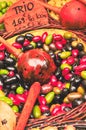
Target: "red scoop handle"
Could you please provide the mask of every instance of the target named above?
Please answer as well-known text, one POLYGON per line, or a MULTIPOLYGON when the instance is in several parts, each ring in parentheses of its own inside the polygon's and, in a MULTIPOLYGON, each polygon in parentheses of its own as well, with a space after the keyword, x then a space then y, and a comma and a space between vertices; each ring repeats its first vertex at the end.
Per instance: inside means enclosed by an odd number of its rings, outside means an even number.
POLYGON ((7 42, 4 38, 0 36, 0 43, 3 44, 4 44, 4 45, 8 51, 8 52, 13 54, 16 58, 18 58, 21 52, 21 50, 17 49, 7 42))

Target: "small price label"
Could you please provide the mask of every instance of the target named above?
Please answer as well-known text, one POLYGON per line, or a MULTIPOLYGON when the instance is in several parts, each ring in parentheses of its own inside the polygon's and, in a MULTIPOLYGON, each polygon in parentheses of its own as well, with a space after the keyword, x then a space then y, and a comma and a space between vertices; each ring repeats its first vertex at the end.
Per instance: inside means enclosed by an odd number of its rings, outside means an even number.
POLYGON ((19 33, 19 30, 22 30, 26 28, 30 28, 34 27, 33 28, 41 26, 47 25, 49 21, 48 20, 48 14, 45 8, 42 6, 37 2, 35 1, 37 0, 21 0, 17 2, 11 6, 7 12, 6 16, 4 20, 5 27, 7 32, 12 32, 10 31, 15 32, 16 30, 16 32, 18 31, 19 33))

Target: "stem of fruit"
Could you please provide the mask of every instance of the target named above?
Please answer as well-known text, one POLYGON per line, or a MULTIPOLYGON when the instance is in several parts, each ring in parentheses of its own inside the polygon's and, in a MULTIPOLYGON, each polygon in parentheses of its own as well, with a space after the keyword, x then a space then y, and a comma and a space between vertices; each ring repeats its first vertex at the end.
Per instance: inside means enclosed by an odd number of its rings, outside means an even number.
POLYGON ((24 130, 24 129, 29 118, 32 111, 34 105, 38 96, 40 93, 40 91, 41 87, 39 82, 35 82, 30 88, 27 99, 21 114, 20 116, 16 127, 15 130, 24 130))
POLYGON ((8 51, 8 52, 13 54, 16 58, 18 58, 22 52, 20 51, 22 50, 17 49, 10 44, 3 38, 0 36, 0 43, 4 45, 8 51))
POLYGON ((57 7, 50 5, 47 3, 41 2, 43 1, 36 0, 39 4, 50 10, 54 11, 55 13, 60 14, 60 9, 57 7))

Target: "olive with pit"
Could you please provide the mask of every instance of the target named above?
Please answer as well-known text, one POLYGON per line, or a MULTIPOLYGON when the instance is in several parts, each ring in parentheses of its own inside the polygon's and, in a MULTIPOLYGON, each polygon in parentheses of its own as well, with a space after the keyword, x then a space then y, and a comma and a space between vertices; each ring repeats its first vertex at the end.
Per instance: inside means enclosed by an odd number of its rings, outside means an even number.
POLYGON ((17 43, 23 44, 25 40, 25 37, 22 35, 21 35, 17 37, 16 40, 17 43))
POLYGON ((78 106, 83 103, 84 103, 84 99, 83 98, 80 98, 73 100, 72 105, 73 109, 74 108, 78 106))

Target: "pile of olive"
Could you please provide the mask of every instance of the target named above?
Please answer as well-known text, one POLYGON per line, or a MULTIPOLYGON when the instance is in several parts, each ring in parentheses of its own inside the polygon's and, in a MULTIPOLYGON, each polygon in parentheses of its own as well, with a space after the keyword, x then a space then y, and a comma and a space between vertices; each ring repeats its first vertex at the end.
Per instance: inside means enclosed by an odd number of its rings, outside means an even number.
MULTIPOLYGON (((5 14, 8 8, 13 4, 12 1, 0 1, 0 17, 4 14, 5 14)), ((2 22, 0 25, 0 30, 4 29, 4 24, 2 22)))
MULTIPOLYGON (((57 115, 63 113, 64 113, 81 104, 86 101, 86 52, 84 52, 84 47, 82 43, 76 38, 72 36, 72 33, 66 32, 65 32, 63 36, 59 34, 49 34, 45 32, 41 35, 35 36, 30 33, 26 33, 25 35, 20 35, 16 38, 14 43, 12 45, 18 49, 20 49, 24 52, 31 49, 38 48, 42 49, 48 53, 54 61, 55 64, 57 68, 55 72, 51 77, 49 82, 45 84, 42 85, 41 90, 40 96, 38 98, 35 105, 34 106, 31 116, 31 118, 39 118, 43 116, 54 115, 52 116, 57 115)), ((30 81, 26 82, 22 79, 22 75, 19 75, 17 69, 17 63, 16 65, 17 60, 13 55, 8 53, 6 49, 3 45, 0 45, 0 100, 4 100, 6 102, 12 107, 15 112, 20 112, 22 109, 25 102, 27 98, 28 92, 31 84, 30 81)))

